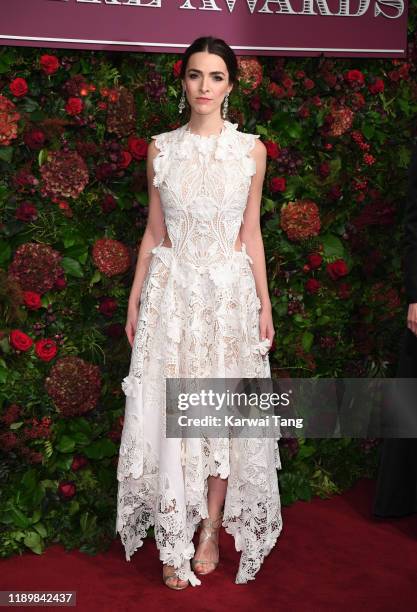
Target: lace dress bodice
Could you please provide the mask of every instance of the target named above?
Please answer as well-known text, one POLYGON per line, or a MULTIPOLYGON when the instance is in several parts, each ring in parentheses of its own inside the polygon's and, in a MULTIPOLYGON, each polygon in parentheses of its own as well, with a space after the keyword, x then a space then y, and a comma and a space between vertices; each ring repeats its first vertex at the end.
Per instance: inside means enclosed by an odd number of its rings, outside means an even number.
POLYGON ((159 151, 153 162, 155 173, 154 184, 159 190, 168 235, 176 258, 197 268, 204 267, 208 268, 230 259, 233 253, 246 206, 251 177, 256 171, 256 161, 250 154, 259 136, 237 131, 237 125, 225 121, 220 135, 204 136, 194 134, 185 126, 152 137, 159 151))

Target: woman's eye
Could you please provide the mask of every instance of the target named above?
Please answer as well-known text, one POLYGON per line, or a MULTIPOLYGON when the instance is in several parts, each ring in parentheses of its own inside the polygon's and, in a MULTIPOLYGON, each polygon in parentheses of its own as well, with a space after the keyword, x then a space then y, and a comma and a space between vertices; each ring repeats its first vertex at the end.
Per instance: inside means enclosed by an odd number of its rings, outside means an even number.
MULTIPOLYGON (((222 81, 224 79, 221 76, 217 75, 213 78, 218 81, 222 81)), ((192 79, 193 79, 199 75, 195 74, 191 74, 188 76, 192 79)))

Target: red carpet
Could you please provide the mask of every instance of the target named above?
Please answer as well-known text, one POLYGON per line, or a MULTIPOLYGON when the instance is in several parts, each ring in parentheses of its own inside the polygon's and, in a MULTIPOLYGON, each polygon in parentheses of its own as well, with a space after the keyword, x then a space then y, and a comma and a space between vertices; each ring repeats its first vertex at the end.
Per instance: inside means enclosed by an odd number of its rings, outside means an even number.
POLYGON ((389 520, 373 518, 371 512, 375 481, 361 479, 350 491, 327 500, 315 499, 311 502, 299 502, 283 510, 283 531, 276 546, 264 563, 256 579, 246 585, 234 585, 239 555, 234 549, 232 537, 221 531, 221 561, 215 573, 202 578, 202 585, 194 588, 190 586, 184 591, 172 591, 161 583, 161 567, 153 540, 147 540, 142 548, 137 551, 130 562, 125 561, 121 542, 117 539, 107 553, 92 557, 79 552, 65 552, 61 545, 52 546, 41 556, 30 553, 2 561, 0 576, 1 590, 72 590, 77 592, 77 610, 131 612, 138 610, 155 611, 160 609, 205 611, 252 610, 263 607, 292 612, 351 611, 409 611, 417 609, 417 515, 389 520))

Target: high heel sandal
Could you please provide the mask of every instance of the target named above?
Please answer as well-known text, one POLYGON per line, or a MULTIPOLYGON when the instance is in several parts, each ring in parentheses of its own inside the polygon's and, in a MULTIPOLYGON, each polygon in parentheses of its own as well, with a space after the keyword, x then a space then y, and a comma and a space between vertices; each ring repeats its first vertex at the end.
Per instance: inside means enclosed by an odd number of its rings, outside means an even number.
POLYGON ((200 559, 193 558, 191 562, 192 570, 201 575, 205 575, 210 573, 215 570, 219 562, 219 548, 218 541, 213 537, 218 531, 221 526, 221 521, 223 517, 223 512, 221 512, 219 516, 215 519, 211 520, 210 518, 203 519, 200 532, 199 544, 211 538, 215 543, 217 547, 218 555, 217 561, 211 561, 200 559), (213 569, 205 572, 201 571, 196 571, 195 566, 198 565, 207 565, 209 564, 214 565, 213 569))
MULTIPOLYGON (((165 585, 169 588, 176 590, 182 590, 188 587, 190 583, 187 581, 185 585, 181 586, 172 584, 169 584, 168 581, 173 578, 177 578, 182 581, 180 582, 185 582, 184 580, 178 578, 175 568, 174 567, 170 568, 173 570, 168 573, 169 572, 164 572, 164 568, 163 571, 163 581, 165 585)), ((163 568, 167 567, 171 567, 171 566, 168 566, 164 565, 163 568)))

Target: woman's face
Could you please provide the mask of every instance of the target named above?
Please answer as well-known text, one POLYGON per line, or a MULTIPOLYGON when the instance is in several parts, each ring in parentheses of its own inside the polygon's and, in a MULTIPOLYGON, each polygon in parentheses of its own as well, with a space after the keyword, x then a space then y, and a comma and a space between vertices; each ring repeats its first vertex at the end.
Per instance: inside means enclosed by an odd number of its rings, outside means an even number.
POLYGON ((221 105, 226 94, 232 90, 233 85, 229 85, 229 74, 224 60, 218 55, 204 51, 193 53, 189 58, 185 74, 185 78, 182 82, 186 92, 187 99, 191 107, 192 112, 206 115, 213 114, 217 115, 220 114, 221 105))

